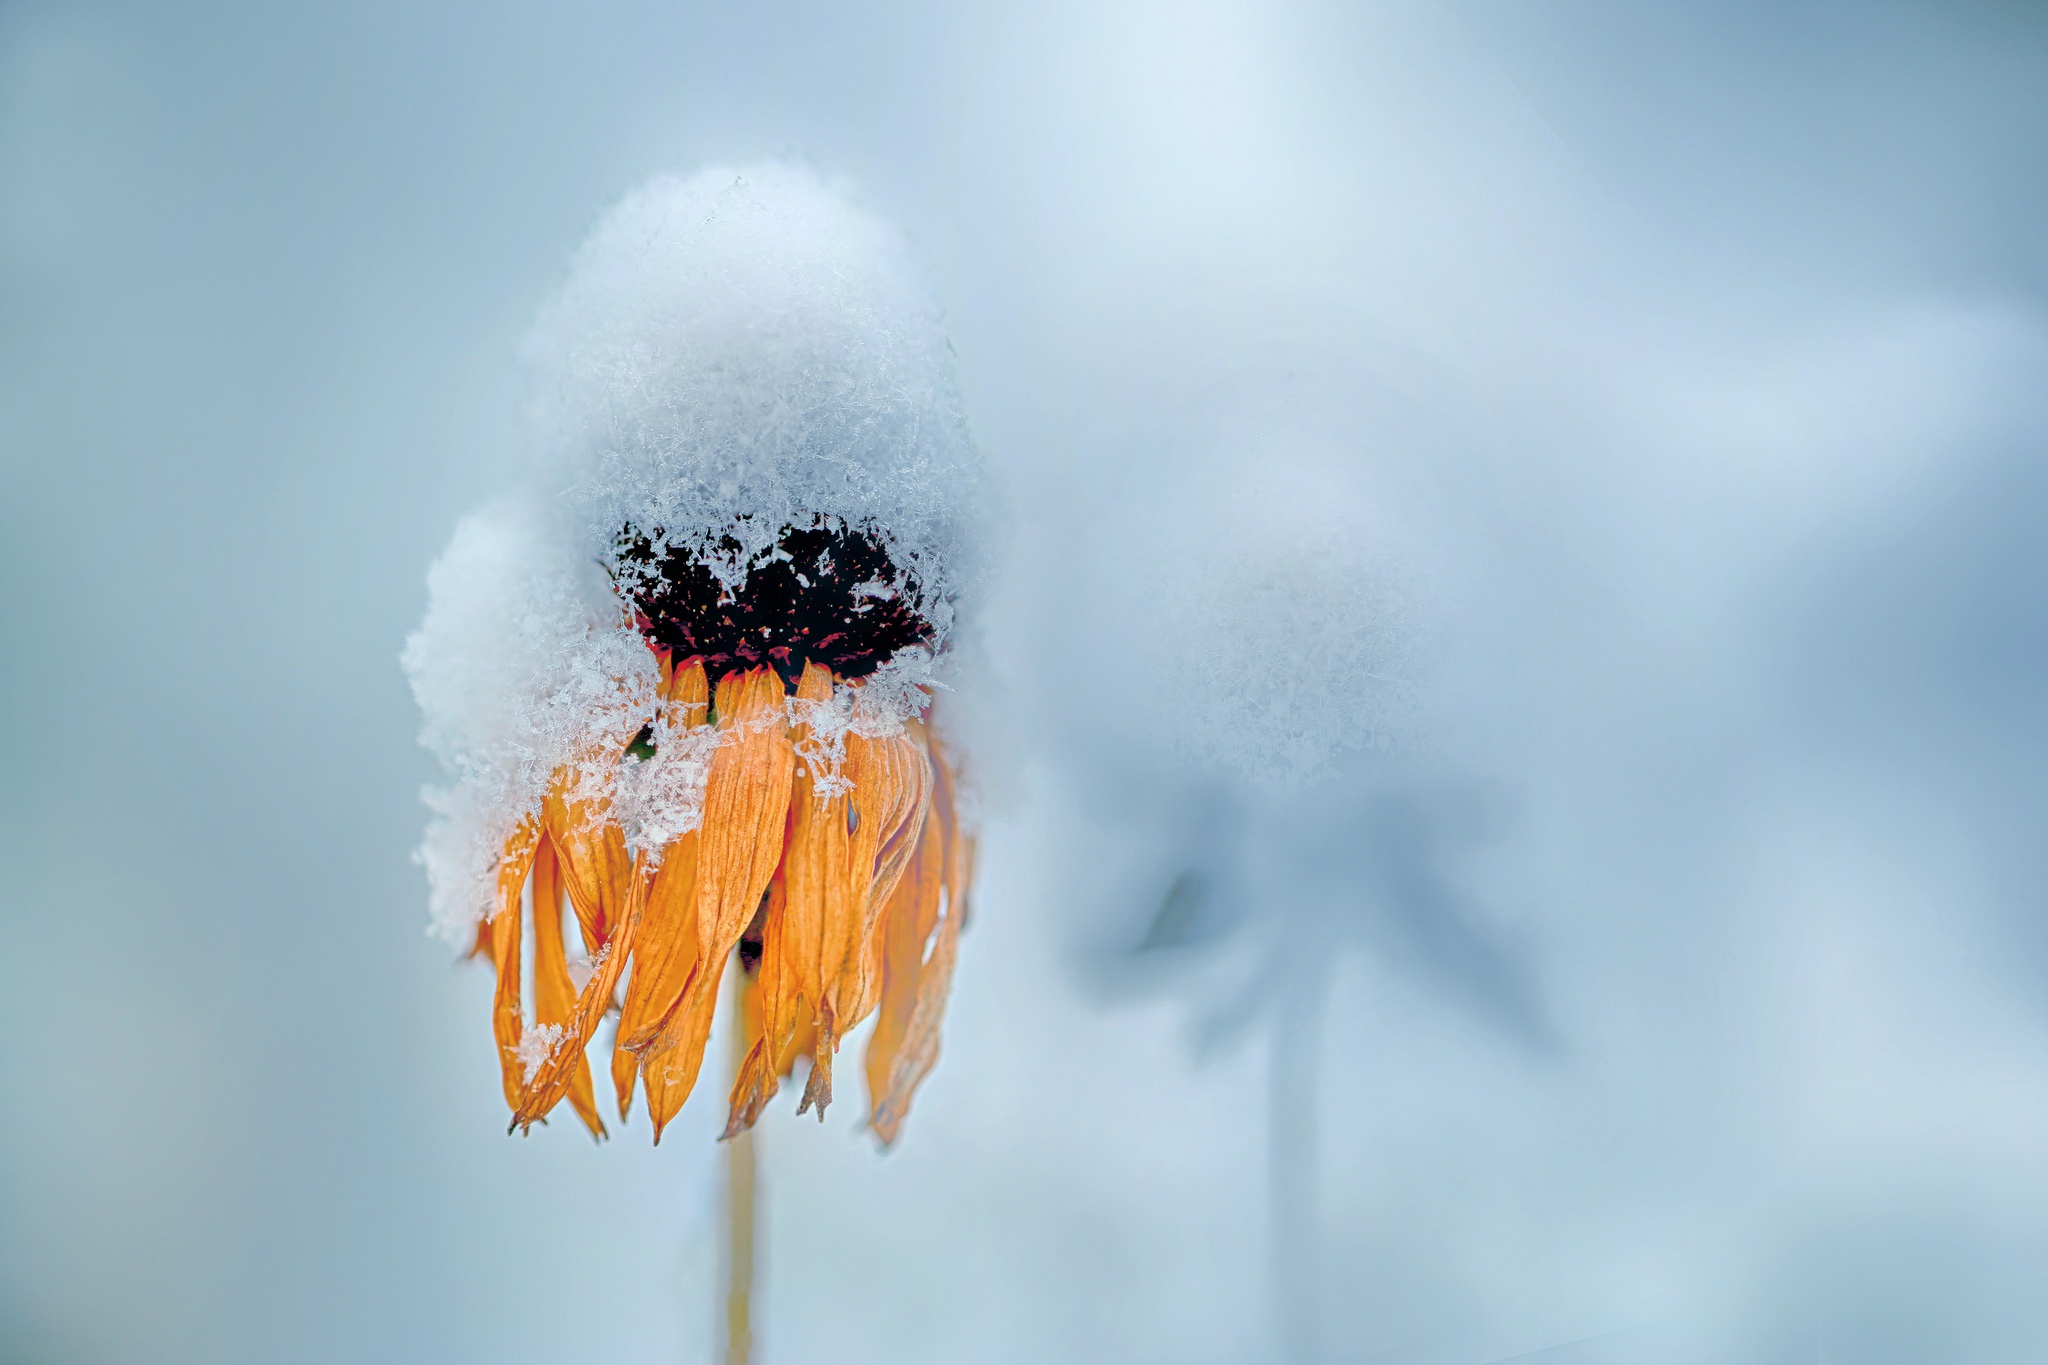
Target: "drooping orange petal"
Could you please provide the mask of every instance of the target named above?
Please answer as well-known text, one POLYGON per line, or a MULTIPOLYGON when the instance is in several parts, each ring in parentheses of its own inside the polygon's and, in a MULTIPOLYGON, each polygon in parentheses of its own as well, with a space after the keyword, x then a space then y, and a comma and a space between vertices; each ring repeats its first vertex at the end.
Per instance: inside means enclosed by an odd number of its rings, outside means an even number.
POLYGON ((614 771, 625 744, 621 740, 617 750, 592 753, 581 766, 564 766, 554 774, 543 802, 543 821, 558 850, 565 882, 588 952, 595 956, 613 932, 627 891, 631 858, 625 846, 624 833, 612 812, 608 776, 614 771))
POLYGON ((872 742, 864 769, 869 776, 879 834, 864 879, 860 908, 840 971, 827 996, 841 1034, 857 1026, 873 1009, 879 997, 879 956, 877 940, 883 911, 916 848, 930 804, 931 777, 922 725, 914 725, 903 733, 872 742))
POLYGON ((624 1046, 622 1035, 615 1033, 610 1065, 611 1076, 614 1083, 618 1113, 622 1123, 629 1117, 636 1080, 639 1072, 640 1058, 624 1046))
POLYGON ((916 1088, 938 1062, 943 1015, 956 959, 960 917, 948 906, 940 919, 931 953, 920 974, 917 1002, 892 1065, 881 1100, 871 1119, 871 1126, 885 1146, 893 1144, 908 1113, 916 1088))
POLYGON ((696 960, 696 940, 693 896, 699 837, 694 830, 673 841, 666 849, 649 891, 633 956, 632 973, 621 1010, 612 1070, 622 1115, 630 1102, 634 1061, 620 1059, 620 1054, 631 1060, 652 1043, 680 999, 696 960))
POLYGON ((932 761, 924 723, 914 720, 906 727, 911 749, 898 749, 898 757, 907 764, 915 785, 914 794, 907 786, 898 807, 898 821, 878 850, 865 914, 866 952, 859 964, 858 992, 849 1014, 848 1029, 867 1017, 879 1003, 884 940, 883 913, 918 846, 931 809, 932 761))
POLYGON ((895 757, 906 766, 906 780, 896 811, 896 819, 877 852, 873 883, 870 890, 871 911, 877 912, 890 897, 914 854, 929 812, 934 789, 933 754, 926 724, 919 719, 908 720, 895 757))
MULTIPOLYGON (((903 924, 910 931, 900 943, 892 935, 884 972, 917 961, 913 1004, 902 1019, 906 993, 889 981, 884 984, 884 1018, 877 1021, 876 1042, 889 1038, 894 1050, 882 1057, 871 1043, 868 1073, 873 1108, 870 1125, 885 1147, 894 1143, 918 1086, 936 1063, 940 1049, 940 1028, 956 959, 958 934, 965 925, 975 843, 964 831, 957 804, 957 773, 936 736, 930 744, 934 785, 930 824, 939 845, 943 896, 930 922, 921 910, 914 920, 906 915, 903 924)), ((915 875, 921 883, 925 869, 921 866, 915 875)), ((927 856, 921 840, 920 863, 927 856)))
POLYGON ((536 855, 540 834, 538 823, 529 815, 518 822, 503 848, 496 874, 496 904, 488 923, 491 935, 491 955, 498 973, 494 1002, 494 1033, 500 1055, 503 1084, 508 1104, 516 1113, 522 1100, 525 1075, 519 1052, 524 1033, 521 1003, 521 895, 536 855))
POLYGON ((753 917, 780 860, 795 754, 787 731, 783 684, 774 669, 762 668, 728 675, 717 684, 718 724, 727 737, 713 757, 704 798, 696 895, 699 959, 720 968, 753 917))
POLYGON ((915 1010, 926 945, 937 922, 944 886, 945 817, 936 805, 924 825, 910 865, 886 907, 879 936, 883 942, 879 1015, 868 1043, 865 1064, 872 1113, 879 1112, 889 1097, 894 1065, 915 1010))
POLYGON ((713 756, 705 791, 693 898, 698 950, 689 982, 662 1033, 643 1058, 643 1072, 657 1051, 666 1054, 681 1046, 690 1056, 665 1060, 664 1086, 693 1086, 705 1034, 696 1022, 709 1020, 726 961, 761 905, 781 857, 795 757, 787 730, 783 683, 774 669, 762 668, 725 676, 717 685, 717 723, 725 738, 713 756))
POLYGON ((816 1108, 821 1123, 832 1098, 832 1060, 846 1027, 839 1014, 844 999, 838 987, 850 954, 856 952, 875 854, 884 830, 884 813, 893 808, 894 794, 889 785, 893 770, 886 757, 876 758, 880 742, 848 733, 843 771, 853 788, 833 804, 844 812, 843 824, 835 817, 835 836, 841 828, 846 836, 831 863, 820 869, 822 885, 820 933, 815 966, 810 968, 815 984, 809 998, 813 1006, 814 1040, 811 1069, 797 1113, 816 1108))
MULTIPOLYGON (((782 865, 768 886, 768 914, 762 930, 762 957, 752 995, 761 1018, 756 1040, 734 1074, 725 1137, 750 1129, 779 1088, 780 1058, 797 1030, 797 1020, 817 997, 817 945, 823 917, 823 885, 834 854, 843 862, 846 837, 844 798, 819 799, 819 788, 828 776, 814 771, 815 759, 803 756, 811 740, 811 724, 803 721, 790 736, 797 758, 782 836, 782 865)), ((819 707, 831 701, 832 671, 808 662, 797 684, 797 702, 819 707)))
MULTIPOLYGON (((563 894, 556 853, 551 840, 544 836, 539 843, 532 874, 532 911, 534 927, 534 982, 535 1014, 539 1026, 564 1030, 558 1046, 565 1042, 576 995, 569 971, 563 940, 563 894)), ((574 1109, 595 1138, 602 1140, 607 1134, 596 1109, 589 1065, 579 1048, 569 1080, 568 1097, 574 1109)))
POLYGON ((710 992, 687 997, 672 1011, 659 1036, 640 1056, 641 1072, 656 1144, 669 1120, 677 1113, 692 1090, 699 1071, 715 1011, 717 996, 715 986, 710 992))
MULTIPOLYGON (((729 1115, 724 1137, 730 1138, 750 1127, 779 1088, 777 1064, 781 1051, 775 1038, 763 1033, 762 1022, 767 1011, 795 1013, 803 1007, 796 983, 797 965, 792 961, 784 931, 789 919, 787 904, 786 853, 785 866, 770 882, 763 919, 763 952, 752 988, 746 992, 756 1018, 751 1043, 736 1072, 729 1098, 729 1115)), ((791 822, 795 820, 796 801, 808 799, 799 782, 798 796, 792 803, 791 822)), ((791 1018, 787 1032, 794 1033, 795 1019, 791 1018)))
MULTIPOLYGON (((834 795, 827 783, 833 775, 817 769, 815 755, 799 759, 792 782, 781 867, 771 884, 756 994, 762 1022, 758 1043, 744 1059, 734 1080, 727 1137, 752 1126, 765 1104, 778 1091, 779 1060, 794 1033, 800 1012, 822 997, 821 951, 829 885, 845 879, 849 845, 845 795, 834 795)), ((834 680, 828 669, 807 663, 795 695, 798 702, 816 706, 831 702, 834 680)), ((797 725, 791 742, 801 756, 813 739, 811 725, 797 725)))
MULTIPOLYGON (((612 1072, 621 1117, 629 1111, 640 1052, 652 1044, 682 995, 695 963, 697 942, 694 915, 694 886, 699 838, 692 830, 665 847, 636 940, 632 969, 615 1039, 612 1072)), ((673 728, 702 725, 708 706, 708 685, 701 660, 668 671, 663 691, 666 717, 673 728)))
POLYGON ((797 1024, 790 1038, 783 1049, 777 1063, 777 1074, 784 1078, 791 1077, 796 1059, 810 1056, 815 1046, 815 1022, 809 1006, 805 1004, 800 1010, 797 1024))
POLYGON ((594 957, 592 974, 579 994, 564 1038, 558 1042, 527 1084, 525 1094, 515 1114, 515 1125, 527 1126, 544 1117, 567 1093, 575 1068, 604 1013, 608 1010, 640 924, 654 871, 645 858, 636 858, 628 875, 628 892, 615 929, 594 957))

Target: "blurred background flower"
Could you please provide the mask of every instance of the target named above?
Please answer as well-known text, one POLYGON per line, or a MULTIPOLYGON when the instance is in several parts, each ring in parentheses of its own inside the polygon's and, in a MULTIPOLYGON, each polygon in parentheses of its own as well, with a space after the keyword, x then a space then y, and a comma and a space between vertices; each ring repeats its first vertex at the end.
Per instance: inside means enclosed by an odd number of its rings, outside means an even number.
POLYGON ((983 869, 942 1062, 897 1150, 879 1161, 849 1120, 767 1134, 762 1360, 2002 1361, 2048 1342, 2048 888, 2042 471, 2048 27, 2021 5, 1172 5, 752 9, 17 3, 0 12, 0 542, 10 960, 0 1146, 0 1343, 31 1361, 704 1359, 715 1339, 712 1175, 722 1105, 686 1105, 670 1142, 590 1145, 574 1124, 503 1138, 483 971, 456 973, 423 933, 415 793, 432 775, 396 656, 454 524, 529 457, 517 357, 595 215, 653 172, 781 154, 848 176, 933 266, 972 428, 1006 480, 1011 519, 980 641, 990 681, 958 697, 986 764, 983 869))

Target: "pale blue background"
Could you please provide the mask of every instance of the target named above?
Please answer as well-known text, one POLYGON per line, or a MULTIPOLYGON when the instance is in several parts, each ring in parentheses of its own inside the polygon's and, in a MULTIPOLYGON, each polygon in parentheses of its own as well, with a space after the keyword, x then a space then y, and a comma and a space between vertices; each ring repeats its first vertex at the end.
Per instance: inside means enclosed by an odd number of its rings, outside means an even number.
POLYGON ((694 1104, 658 1152, 638 1124, 600 1150, 567 1124, 507 1141, 486 1023, 487 980, 425 939, 415 712, 395 660, 454 519, 501 483, 518 447, 517 339, 593 215, 653 171, 788 154, 851 178, 933 263, 979 434, 1005 473, 1018 536, 990 635, 1010 691, 980 919, 968 939, 948 1052, 898 1153, 876 1160, 838 1109, 822 1129, 772 1116, 763 1360, 847 1361, 1447 1361, 2015 1361, 2048 1355, 2048 555, 2043 552, 2048 27, 2031 7, 1993 3, 1638 6, 924 5, 399 5, 9 3, 0 13, 0 902, 0 1359, 12 1362, 701 1360, 711 1339, 713 1114, 694 1104), (1270 1328, 1264 1026, 1201 1053, 1188 1038, 1221 1005, 1197 972, 1123 970, 1184 836, 1120 834, 1186 796, 1187 774, 1146 750, 1073 744, 1077 640, 1119 628, 1062 548, 1170 465, 1173 422, 1244 372, 1332 360, 1384 377, 1473 458, 1524 593, 1453 764, 1495 829, 1451 880, 1513 921, 1467 952, 1441 921, 1344 909, 1373 884, 1348 796, 1290 864, 1327 890, 1296 935, 1337 973, 1323 1020, 1313 1335, 1281 1345, 1270 1328))

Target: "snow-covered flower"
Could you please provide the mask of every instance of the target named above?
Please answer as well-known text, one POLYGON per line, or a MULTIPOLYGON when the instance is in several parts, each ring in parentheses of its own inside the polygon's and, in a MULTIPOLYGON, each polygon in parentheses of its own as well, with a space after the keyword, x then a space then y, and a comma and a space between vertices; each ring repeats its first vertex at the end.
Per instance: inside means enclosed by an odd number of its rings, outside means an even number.
POLYGON ((866 1061, 875 1133, 889 1143, 933 1062, 975 845, 960 816, 958 757, 930 713, 967 588, 981 467, 960 415, 945 338, 896 237, 808 172, 776 166, 654 181, 612 211, 582 250, 532 349, 543 387, 541 487, 466 522, 431 578, 432 603, 405 656, 434 746, 455 773, 424 847, 439 924, 497 964, 495 1029, 515 1127, 532 1125, 565 1099, 602 1136, 586 1049, 607 1013, 618 1014, 609 1066, 622 1115, 643 1087, 657 1138, 696 1082, 727 961, 747 972, 746 1025, 752 1044, 730 1096, 729 1132, 747 1129, 801 1059, 810 1066, 800 1110, 829 1104, 839 1040, 876 1014, 866 1061), (531 923, 532 1023, 522 1001, 521 957, 531 923), (582 957, 564 950, 564 899, 581 931, 582 957))

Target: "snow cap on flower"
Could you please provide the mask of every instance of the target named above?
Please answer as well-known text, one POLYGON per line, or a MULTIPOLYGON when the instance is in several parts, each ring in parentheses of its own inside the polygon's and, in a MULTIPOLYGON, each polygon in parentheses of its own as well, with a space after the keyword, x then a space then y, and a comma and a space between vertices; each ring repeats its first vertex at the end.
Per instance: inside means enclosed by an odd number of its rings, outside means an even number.
POLYGON ((877 532, 923 605, 936 616, 963 585, 984 469, 967 431, 940 315, 899 234, 807 169, 772 163, 740 169, 713 166, 687 178, 659 177, 628 196, 603 219, 575 257, 568 281, 543 315, 531 344, 544 453, 552 476, 589 533, 603 539, 630 525, 663 543, 699 551, 734 542, 713 560, 722 582, 744 576, 746 559, 769 552, 783 528, 825 517, 877 532))

